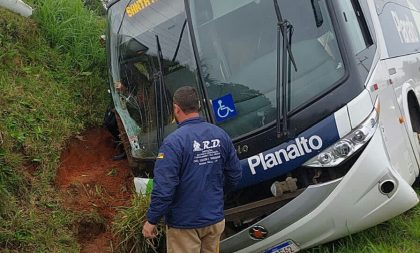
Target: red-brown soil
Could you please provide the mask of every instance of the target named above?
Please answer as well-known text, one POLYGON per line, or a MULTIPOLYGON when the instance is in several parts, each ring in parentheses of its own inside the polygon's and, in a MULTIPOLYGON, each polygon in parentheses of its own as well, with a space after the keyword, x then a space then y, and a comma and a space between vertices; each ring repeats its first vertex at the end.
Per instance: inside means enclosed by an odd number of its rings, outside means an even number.
POLYGON ((81 252, 89 253, 102 252, 111 252, 112 235, 110 231, 112 220, 116 212, 118 207, 124 206, 128 204, 132 190, 133 180, 128 165, 127 160, 119 161, 113 161, 112 158, 116 153, 116 147, 110 134, 104 129, 94 129, 86 131, 86 133, 73 139, 61 156, 61 164, 56 177, 56 184, 60 191, 64 203, 64 207, 73 211, 81 213, 81 218, 77 226, 79 242, 81 245, 81 252))

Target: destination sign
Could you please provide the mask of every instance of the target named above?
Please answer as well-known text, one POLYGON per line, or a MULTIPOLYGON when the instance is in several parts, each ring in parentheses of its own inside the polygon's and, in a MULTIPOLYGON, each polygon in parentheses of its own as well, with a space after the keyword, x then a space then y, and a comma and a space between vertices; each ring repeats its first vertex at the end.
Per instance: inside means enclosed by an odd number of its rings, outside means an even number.
POLYGON ((160 0, 138 0, 136 1, 128 6, 127 5, 126 12, 129 17, 131 17, 138 13, 142 10, 148 7, 154 3, 158 2, 160 0))

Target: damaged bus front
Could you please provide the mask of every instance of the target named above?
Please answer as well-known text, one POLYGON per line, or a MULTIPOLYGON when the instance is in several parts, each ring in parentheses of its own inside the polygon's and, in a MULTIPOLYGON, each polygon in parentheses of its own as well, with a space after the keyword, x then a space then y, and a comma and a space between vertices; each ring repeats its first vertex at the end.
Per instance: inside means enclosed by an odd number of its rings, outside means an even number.
MULTIPOLYGON (((109 3, 107 41, 111 91, 129 158, 136 164, 135 172, 140 178, 151 174, 161 141, 176 128, 172 110, 172 97, 175 90, 184 85, 196 86, 201 98, 200 116, 224 129, 233 139, 243 170, 243 177, 236 190, 226 196, 225 205, 226 226, 220 252, 293 252, 327 242, 372 226, 414 207, 419 200, 410 185, 418 174, 418 149, 413 149, 410 144, 417 128, 412 128, 411 134, 398 128, 404 139, 397 144, 385 142, 395 135, 379 129, 398 127, 388 122, 392 114, 381 109, 392 104, 398 108, 398 99, 384 100, 388 96, 373 89, 387 81, 385 70, 387 56, 376 25, 378 17, 375 4, 364 1, 298 0, 201 0, 120 0, 109 3), (407 155, 403 162, 391 154, 390 147, 395 144, 407 155)), ((140 180, 136 179, 136 188, 141 188, 140 180)))

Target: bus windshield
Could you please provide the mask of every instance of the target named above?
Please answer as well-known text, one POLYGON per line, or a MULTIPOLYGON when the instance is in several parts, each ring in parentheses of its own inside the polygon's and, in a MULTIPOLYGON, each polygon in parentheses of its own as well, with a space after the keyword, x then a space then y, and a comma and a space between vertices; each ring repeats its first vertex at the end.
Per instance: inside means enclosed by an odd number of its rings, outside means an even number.
POLYGON ((111 80, 111 90, 116 108, 122 118, 127 135, 131 138, 138 138, 138 158, 156 158, 159 146, 165 136, 174 131, 177 127, 172 110, 172 98, 175 91, 180 87, 186 85, 197 87, 196 63, 193 56, 183 1, 179 0, 168 1, 166 0, 151 2, 149 6, 144 6, 140 8, 136 1, 128 0, 122 0, 112 5, 108 12, 108 44, 111 80))
MULTIPOLYGON (((276 121, 276 88, 277 56, 276 38, 277 20, 273 0, 232 0, 228 1, 214 0, 202 0, 198 1, 190 0, 190 5, 192 24, 197 45, 199 60, 209 99, 216 100, 226 110, 230 109, 217 99, 227 96, 232 97, 236 112, 234 116, 217 123, 229 133, 233 138, 245 135, 268 126, 276 121)), ((292 50, 298 70, 291 69, 291 81, 288 93, 288 111, 292 111, 307 103, 326 92, 336 84, 345 74, 344 66, 327 6, 326 0, 297 0, 293 1, 285 0, 278 1, 284 19, 288 20, 293 27, 292 42, 292 50)), ((218 110, 214 109, 215 115, 218 110)))

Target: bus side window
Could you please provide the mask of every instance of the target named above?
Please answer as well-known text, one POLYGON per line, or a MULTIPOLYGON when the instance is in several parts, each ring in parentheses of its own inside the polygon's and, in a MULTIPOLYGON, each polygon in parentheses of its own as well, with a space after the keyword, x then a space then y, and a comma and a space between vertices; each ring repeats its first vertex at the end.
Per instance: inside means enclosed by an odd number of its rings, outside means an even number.
POLYGON ((358 0, 353 0, 349 1, 337 1, 342 14, 342 18, 343 18, 345 22, 346 30, 349 34, 348 38, 349 38, 352 50, 355 55, 359 53, 373 44, 373 41, 369 31, 368 26, 359 3, 358 0))

